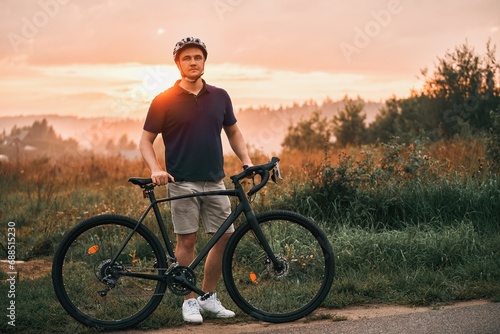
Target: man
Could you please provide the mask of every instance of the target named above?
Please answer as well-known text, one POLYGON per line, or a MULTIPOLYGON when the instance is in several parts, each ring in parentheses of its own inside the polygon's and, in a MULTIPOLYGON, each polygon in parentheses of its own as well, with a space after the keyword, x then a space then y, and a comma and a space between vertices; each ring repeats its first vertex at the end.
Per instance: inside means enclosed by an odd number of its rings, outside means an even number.
MULTIPOLYGON (((224 189, 222 180, 224 176, 221 132, 223 128, 233 150, 244 165, 252 166, 244 139, 237 125, 229 96, 225 90, 209 85, 202 79, 207 53, 206 45, 199 38, 187 37, 178 42, 174 48, 173 57, 182 77, 174 86, 156 96, 149 108, 140 142, 140 150, 144 160, 151 171, 151 178, 155 184, 167 186, 169 196, 176 196, 184 194, 204 191, 224 189), (166 171, 159 165, 152 143, 161 132, 165 148, 166 171)), ((200 216, 206 233, 213 234, 231 211, 230 202, 228 196, 206 196, 171 201, 172 218, 176 237, 176 256, 180 266, 188 266, 194 258, 194 252, 200 216)), ((205 264, 202 291, 213 293, 205 302, 192 293, 186 296, 182 308, 183 318, 186 322, 202 323, 203 319, 200 312, 209 312, 220 318, 234 317, 235 313, 224 308, 218 299, 215 290, 222 271, 222 257, 224 249, 234 229, 232 226, 208 254, 205 264)))

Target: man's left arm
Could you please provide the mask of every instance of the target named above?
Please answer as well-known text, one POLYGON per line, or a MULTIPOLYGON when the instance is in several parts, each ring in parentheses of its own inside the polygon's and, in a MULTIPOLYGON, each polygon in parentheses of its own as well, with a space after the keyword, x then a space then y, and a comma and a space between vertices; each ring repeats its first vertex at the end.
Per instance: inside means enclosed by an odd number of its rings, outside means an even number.
POLYGON ((253 165, 248 153, 248 151, 245 140, 236 122, 235 124, 228 126, 224 126, 224 130, 229 142, 232 149, 244 165, 252 166, 253 165))

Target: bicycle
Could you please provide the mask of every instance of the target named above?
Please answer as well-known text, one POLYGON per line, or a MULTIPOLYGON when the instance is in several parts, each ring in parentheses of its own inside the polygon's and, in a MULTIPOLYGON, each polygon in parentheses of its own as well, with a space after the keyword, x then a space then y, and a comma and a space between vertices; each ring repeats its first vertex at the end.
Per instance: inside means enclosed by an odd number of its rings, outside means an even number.
POLYGON ((142 188, 144 196, 151 201, 138 220, 114 214, 105 214, 92 217, 78 224, 64 236, 55 254, 52 269, 53 288, 60 303, 73 318, 87 326, 113 330, 131 327, 146 319, 159 305, 168 287, 171 292, 182 296, 193 292, 207 299, 211 295, 197 287, 195 269, 229 227, 243 214, 246 220, 238 226, 228 242, 223 257, 223 280, 228 293, 236 305, 244 312, 258 319, 271 323, 290 322, 301 318, 315 310, 323 301, 329 292, 335 272, 334 256, 330 243, 322 230, 308 218, 291 211, 276 210, 255 214, 251 206, 250 198, 265 186, 270 177, 274 182, 281 177, 278 158, 274 157, 269 163, 248 167, 242 172, 230 177, 235 189, 156 199, 151 178, 130 178, 129 182, 142 188), (198 254, 189 266, 180 266, 177 262, 158 204, 187 197, 221 195, 237 197, 238 202, 229 216, 198 254), (165 247, 161 243, 155 234, 143 224, 150 211, 154 213, 165 247), (251 189, 246 193, 240 181, 260 175, 260 183, 253 182, 251 189))

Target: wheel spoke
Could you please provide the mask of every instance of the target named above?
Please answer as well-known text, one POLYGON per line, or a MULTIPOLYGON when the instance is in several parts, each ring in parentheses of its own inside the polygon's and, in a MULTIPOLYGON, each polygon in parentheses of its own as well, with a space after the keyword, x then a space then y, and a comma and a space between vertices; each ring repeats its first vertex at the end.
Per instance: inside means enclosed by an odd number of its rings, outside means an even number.
POLYGON ((254 315, 263 320, 275 322, 291 321, 301 317, 312 311, 326 296, 331 285, 334 273, 333 254, 325 236, 313 223, 303 217, 296 214, 281 211, 262 215, 258 217, 260 226, 276 257, 282 264, 281 268, 276 269, 254 235, 253 231, 247 227, 235 232, 234 239, 230 242, 225 259, 225 265, 232 267, 224 271, 224 275, 228 288, 238 306, 247 312, 254 315))
POLYGON ((116 260, 112 260, 126 237, 130 232, 135 223, 120 217, 103 216, 91 219, 87 224, 82 224, 75 228, 75 232, 69 234, 63 242, 54 259, 53 272, 53 278, 56 294, 64 307, 74 318, 87 325, 115 329, 122 328, 142 320, 154 310, 160 301, 165 290, 165 283, 160 281, 123 275, 120 273, 127 272, 138 272, 152 274, 162 273, 163 271, 153 267, 155 263, 161 263, 160 267, 165 267, 165 259, 157 240, 151 233, 143 228, 137 230, 116 260))

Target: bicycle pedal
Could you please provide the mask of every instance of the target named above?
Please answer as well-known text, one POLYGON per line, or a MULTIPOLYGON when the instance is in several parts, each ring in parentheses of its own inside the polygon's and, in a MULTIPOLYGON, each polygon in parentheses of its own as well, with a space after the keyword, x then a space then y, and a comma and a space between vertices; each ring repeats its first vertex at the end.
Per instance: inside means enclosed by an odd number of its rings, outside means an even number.
POLYGON ((200 297, 200 300, 205 301, 213 295, 213 292, 209 292, 200 297))

